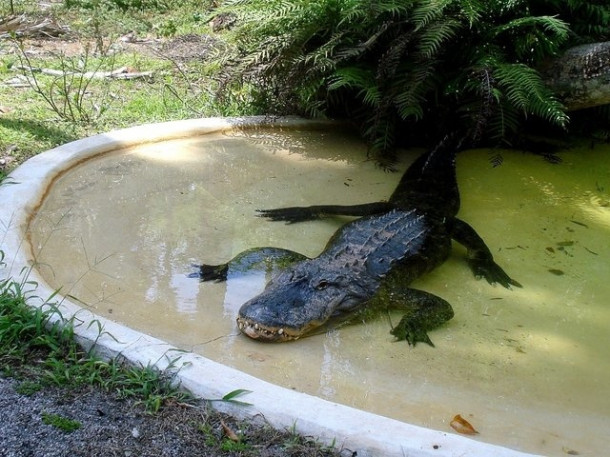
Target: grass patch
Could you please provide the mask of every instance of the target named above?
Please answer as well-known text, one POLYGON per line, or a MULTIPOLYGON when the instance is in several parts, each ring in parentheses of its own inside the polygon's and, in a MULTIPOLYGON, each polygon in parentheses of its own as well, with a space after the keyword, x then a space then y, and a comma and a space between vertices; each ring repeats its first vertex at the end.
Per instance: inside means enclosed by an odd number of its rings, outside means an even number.
POLYGON ((44 424, 52 426, 67 433, 73 432, 81 428, 81 423, 78 421, 69 419, 59 415, 43 412, 42 415, 42 420, 44 424))
POLYGON ((213 2, 188 0, 164 9, 162 4, 123 2, 126 8, 119 7, 114 0, 86 0, 53 5, 41 12, 29 2, 15 1, 14 9, 17 14, 25 11, 30 18, 53 17, 58 24, 68 27, 68 34, 55 38, 0 40, 0 79, 4 81, 26 77, 24 87, 0 83, 0 99, 9 112, 0 115, 0 159, 6 151, 11 151, 11 168, 40 152, 79 138, 129 126, 199 117, 262 114, 248 87, 221 100, 216 97, 219 67, 212 60, 215 43, 222 43, 220 39, 198 42, 181 41, 178 37, 187 34, 202 36, 210 32, 207 22, 213 2), (81 75, 88 71, 111 71, 125 66, 134 72, 151 72, 150 77, 132 80, 118 79, 91 79, 81 75), (65 76, 42 74, 39 69, 60 70, 65 76), (195 48, 200 52, 184 58, 177 49, 187 53, 195 48), (122 40, 129 32, 137 38, 135 43, 122 40))
POLYGON ((62 318, 56 306, 48 302, 39 307, 32 308, 26 304, 26 293, 23 284, 4 279, 0 284, 0 361, 5 375, 10 375, 19 379, 28 379, 20 384, 19 390, 25 394, 31 394, 47 385, 64 386, 73 386, 90 385, 116 392, 120 398, 134 398, 143 403, 148 411, 158 411, 164 404, 171 402, 187 403, 194 399, 189 393, 182 391, 173 384, 172 363, 168 372, 161 372, 153 366, 134 367, 115 359, 109 361, 101 360, 92 353, 83 350, 75 341, 73 326, 62 318))
POLYGON ((45 387, 39 382, 35 381, 30 381, 26 380, 18 384, 16 388, 16 392, 22 395, 29 396, 33 395, 41 390, 45 387))

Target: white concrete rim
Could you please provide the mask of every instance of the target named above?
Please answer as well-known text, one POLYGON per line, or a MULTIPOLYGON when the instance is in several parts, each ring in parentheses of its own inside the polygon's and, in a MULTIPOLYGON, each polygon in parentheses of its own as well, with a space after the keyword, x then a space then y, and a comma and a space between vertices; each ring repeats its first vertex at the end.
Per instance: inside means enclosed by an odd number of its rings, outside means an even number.
MULTIPOLYGON (((533 455, 478 441, 455 434, 433 430, 405 423, 274 385, 196 354, 185 352, 163 341, 92 313, 66 298, 58 295, 51 300, 58 301, 62 317, 74 323, 76 338, 86 348, 94 347, 103 358, 121 357, 134 364, 144 366, 153 365, 162 370, 179 367, 175 376, 180 385, 202 399, 219 399, 235 389, 246 389, 252 392, 243 399, 252 406, 235 405, 224 402, 213 402, 214 407, 240 418, 263 417, 269 424, 278 429, 293 428, 300 434, 317 437, 320 441, 358 452, 357 456, 463 457, 524 457, 533 455)), ((0 186, 0 250, 4 251, 6 268, 0 269, 0 278, 11 277, 16 281, 27 281, 36 287, 32 294, 39 298, 28 301, 31 306, 44 306, 45 298, 54 296, 55 292, 32 267, 32 257, 25 237, 30 217, 38 208, 55 177, 88 158, 126 146, 205 134, 240 128, 272 127, 277 128, 301 128, 328 127, 329 123, 290 118, 248 117, 244 118, 206 118, 145 125, 101 134, 62 145, 31 158, 9 175, 12 183, 0 186)))

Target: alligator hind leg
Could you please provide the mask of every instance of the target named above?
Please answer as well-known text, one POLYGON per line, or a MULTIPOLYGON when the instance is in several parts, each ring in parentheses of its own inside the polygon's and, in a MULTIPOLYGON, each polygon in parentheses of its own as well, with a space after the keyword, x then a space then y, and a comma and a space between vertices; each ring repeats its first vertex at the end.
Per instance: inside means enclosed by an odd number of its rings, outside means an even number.
POLYGON ((471 226, 462 220, 455 218, 453 221, 451 233, 452 238, 467 248, 467 259, 471 269, 477 278, 483 277, 491 284, 498 283, 507 288, 511 286, 522 287, 520 283, 510 278, 499 265, 497 265, 493 259, 491 252, 483 240, 471 226))
POLYGON ((375 202, 373 203, 354 205, 319 205, 304 207, 292 207, 263 210, 257 210, 259 216, 267 218, 273 221, 284 221, 291 223, 320 219, 331 215, 354 216, 359 217, 377 214, 389 211, 396 207, 388 202, 375 202))
POLYGON ((209 265, 205 264, 197 265, 192 265, 199 270, 188 277, 199 277, 202 282, 207 281, 214 281, 218 282, 225 281, 230 274, 241 274, 251 271, 261 271, 272 272, 276 270, 280 270, 299 261, 307 259, 307 257, 294 251, 278 248, 266 247, 246 250, 236 256, 227 263, 216 265, 209 265))
POLYGON ((408 344, 414 346, 419 342, 423 342, 435 347, 428 335, 427 332, 439 326, 452 318, 454 314, 452 307, 447 301, 437 296, 427 292, 415 289, 405 288, 397 291, 393 291, 387 294, 383 294, 383 304, 389 309, 396 309, 402 311, 406 311, 398 324, 389 332, 396 337, 398 341, 406 340, 408 344))

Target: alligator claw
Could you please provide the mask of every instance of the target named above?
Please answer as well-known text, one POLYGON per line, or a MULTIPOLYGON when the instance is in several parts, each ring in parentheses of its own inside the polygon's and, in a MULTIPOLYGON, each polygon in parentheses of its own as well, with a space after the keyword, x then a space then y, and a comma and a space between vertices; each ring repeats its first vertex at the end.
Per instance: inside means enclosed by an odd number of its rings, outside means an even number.
POLYGON ((396 337, 398 341, 406 340, 409 345, 415 347, 418 342, 422 342, 434 347, 435 347, 429 337, 425 328, 418 322, 405 315, 398 324, 389 332, 396 337))
POLYGON ((492 260, 486 259, 469 259, 468 261, 476 279, 485 278, 489 284, 495 284, 497 283, 508 289, 512 286, 521 288, 522 285, 508 276, 501 267, 492 260))

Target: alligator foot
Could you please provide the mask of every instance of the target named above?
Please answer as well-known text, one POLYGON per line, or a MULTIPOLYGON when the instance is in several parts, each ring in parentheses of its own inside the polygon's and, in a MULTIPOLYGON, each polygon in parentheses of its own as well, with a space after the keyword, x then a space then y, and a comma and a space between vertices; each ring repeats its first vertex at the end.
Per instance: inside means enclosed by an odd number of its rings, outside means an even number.
POLYGON ((215 265, 210 265, 203 264, 199 265, 192 265, 200 270, 199 271, 191 274, 190 273, 189 277, 199 277, 202 282, 212 281, 219 282, 226 281, 228 272, 229 266, 228 264, 215 265))
POLYGON ((406 340, 409 345, 414 346, 420 341, 434 347, 427 333, 452 318, 454 314, 452 307, 445 299, 424 291, 391 285, 387 291, 382 288, 373 299, 374 304, 385 306, 388 309, 397 309, 405 312, 399 323, 389 332, 400 341, 406 340))
POLYGON ((472 227, 465 222, 455 218, 452 222, 452 238, 467 248, 467 261, 476 278, 484 277, 490 284, 498 283, 510 290, 510 286, 522 287, 520 283, 510 278, 499 265, 497 265, 493 259, 491 252, 485 243, 472 227))
POLYGON ((489 284, 493 284, 497 283, 509 289, 513 286, 521 288, 522 285, 508 276, 504 270, 491 259, 479 259, 475 258, 473 259, 468 259, 468 262, 472 271, 477 279, 485 278, 489 284))
POLYGON ((401 320, 390 332, 394 336, 400 341, 406 340, 410 346, 415 346, 418 342, 422 342, 434 347, 434 345, 428 335, 425 327, 419 322, 414 321, 411 316, 405 315, 401 320))
POLYGON ((266 247, 250 249, 242 252, 226 263, 217 265, 198 264, 192 265, 198 269, 198 271, 190 274, 189 277, 198 277, 203 282, 212 281, 221 282, 226 281, 229 275, 239 275, 254 271, 260 271, 268 273, 272 273, 283 269, 299 261, 307 259, 307 257, 293 251, 277 248, 266 247))

